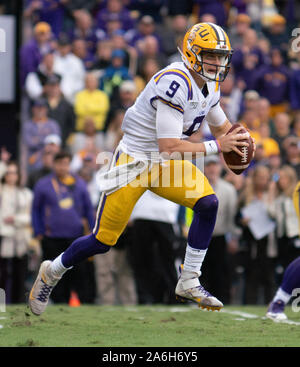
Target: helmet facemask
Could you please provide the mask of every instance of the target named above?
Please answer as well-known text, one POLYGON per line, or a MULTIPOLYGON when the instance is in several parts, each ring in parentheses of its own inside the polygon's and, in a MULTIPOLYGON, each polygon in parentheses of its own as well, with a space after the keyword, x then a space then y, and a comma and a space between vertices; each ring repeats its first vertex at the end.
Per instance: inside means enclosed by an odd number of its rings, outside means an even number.
POLYGON ((227 50, 217 49, 213 50, 209 49, 204 49, 194 44, 193 47, 188 47, 190 51, 195 55, 196 61, 192 68, 200 77, 206 81, 216 81, 223 82, 225 79, 230 69, 230 65, 232 54, 232 50, 227 50), (205 54, 209 54, 218 55, 220 58, 220 65, 212 64, 208 62, 203 61, 205 54), (215 68, 215 72, 209 72, 205 70, 205 65, 207 65, 215 68))

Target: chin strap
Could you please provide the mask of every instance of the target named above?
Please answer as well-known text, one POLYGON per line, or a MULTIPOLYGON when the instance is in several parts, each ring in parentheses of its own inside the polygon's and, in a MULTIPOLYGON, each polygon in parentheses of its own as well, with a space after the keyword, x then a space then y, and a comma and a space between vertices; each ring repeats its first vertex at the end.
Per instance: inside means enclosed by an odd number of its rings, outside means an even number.
POLYGON ((179 47, 177 47, 178 50, 181 56, 182 60, 189 69, 193 69, 192 68, 187 58, 179 47))

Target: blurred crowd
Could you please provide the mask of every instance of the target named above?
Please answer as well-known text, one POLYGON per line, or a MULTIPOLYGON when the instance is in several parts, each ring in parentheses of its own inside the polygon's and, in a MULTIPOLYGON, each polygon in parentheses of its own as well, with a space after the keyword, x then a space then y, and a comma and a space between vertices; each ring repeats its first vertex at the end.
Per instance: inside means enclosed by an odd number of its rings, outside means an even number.
MULTIPOLYGON (((288 263, 300 254, 299 223, 293 204, 293 191, 300 178, 300 48, 294 29, 300 26, 300 4, 295 0, 278 1, 272 0, 142 0, 25 0, 24 5, 20 54, 20 87, 22 96, 20 146, 19 162, 12 162, 8 151, 3 146, 0 155, 0 287, 7 290, 8 301, 12 303, 24 302, 41 260, 57 257, 76 238, 92 230, 100 194, 94 177, 101 166, 95 162, 99 152, 113 152, 122 136, 121 124, 125 113, 154 74, 170 63, 181 60, 177 50, 187 29, 196 22, 207 21, 221 25, 228 33, 234 51, 230 73, 221 85, 221 104, 230 121, 240 123, 247 127, 256 140, 257 148, 255 157, 248 169, 238 177, 227 169, 221 157, 209 157, 204 164, 204 171, 219 197, 219 211, 214 235, 205 260, 201 282, 208 290, 225 303, 265 304, 270 301, 288 263), (262 215, 265 226, 263 230, 252 223, 256 215, 262 215)), ((89 259, 68 274, 53 294, 52 301, 67 303, 76 294, 80 303, 121 304, 173 303, 179 265, 183 258, 187 234, 192 212, 147 192, 137 204, 127 228, 114 248, 106 254, 89 259)), ((209 127, 204 124, 198 136, 203 141, 211 138, 209 127)))

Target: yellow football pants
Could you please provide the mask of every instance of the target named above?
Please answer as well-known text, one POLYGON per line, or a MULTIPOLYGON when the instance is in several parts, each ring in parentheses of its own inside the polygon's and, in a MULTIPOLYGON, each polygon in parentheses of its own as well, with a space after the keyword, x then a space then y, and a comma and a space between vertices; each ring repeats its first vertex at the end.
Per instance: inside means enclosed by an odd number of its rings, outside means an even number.
MULTIPOLYGON (((154 193, 164 198, 189 208, 193 208, 196 202, 201 198, 215 193, 204 174, 188 160, 170 160, 162 163, 154 163, 140 175, 127 185, 108 195, 102 193, 99 203, 95 226, 93 232, 98 240, 107 245, 114 245, 124 230, 130 218, 133 208, 138 200, 146 190, 150 190, 154 193)), ((115 165, 119 165, 130 162, 133 158, 124 153, 121 153, 115 165)))

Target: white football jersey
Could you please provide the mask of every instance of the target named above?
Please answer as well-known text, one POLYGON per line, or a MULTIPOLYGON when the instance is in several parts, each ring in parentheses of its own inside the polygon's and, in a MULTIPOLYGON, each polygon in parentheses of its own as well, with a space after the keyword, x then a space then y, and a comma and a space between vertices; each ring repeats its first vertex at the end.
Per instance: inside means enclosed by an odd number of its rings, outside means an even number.
MULTIPOLYGON (((127 110, 122 125, 122 130, 125 132, 121 142, 121 149, 131 155, 139 152, 146 153, 159 151, 157 138, 156 119, 156 105, 158 100, 166 104, 172 109, 177 110, 182 116, 182 139, 187 138, 200 128, 202 123, 211 109, 219 104, 220 95, 219 82, 207 82, 201 90, 198 86, 189 71, 185 66, 183 62, 176 62, 171 64, 153 76, 144 89, 138 97, 134 105, 127 110)), ((220 117, 224 120, 219 123, 224 123, 226 115, 220 117)))

